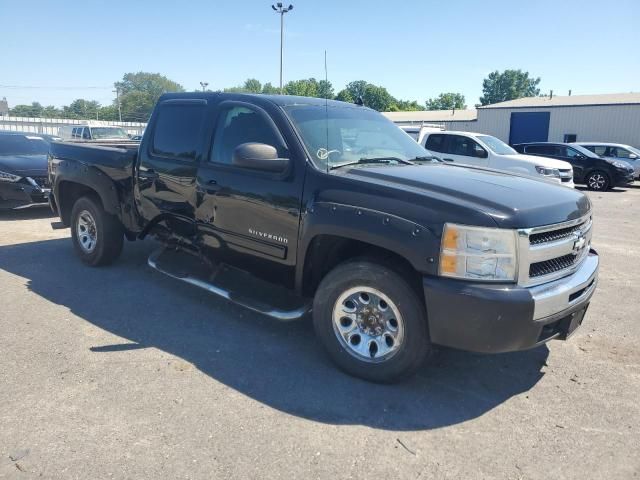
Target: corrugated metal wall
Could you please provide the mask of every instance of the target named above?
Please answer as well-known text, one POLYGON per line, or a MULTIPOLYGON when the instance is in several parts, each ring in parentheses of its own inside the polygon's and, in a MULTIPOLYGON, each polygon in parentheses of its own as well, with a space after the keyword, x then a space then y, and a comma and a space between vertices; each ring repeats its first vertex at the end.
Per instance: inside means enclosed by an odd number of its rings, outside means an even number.
POLYGON ((628 144, 640 148, 640 105, 605 105, 601 106, 587 106, 539 108, 497 109, 479 109, 478 118, 476 122, 455 122, 447 123, 447 130, 463 130, 489 134, 497 137, 506 142, 509 140, 511 112, 539 112, 546 111, 550 112, 549 136, 548 141, 554 141, 563 142, 565 134, 577 134, 577 141, 598 141, 628 144))

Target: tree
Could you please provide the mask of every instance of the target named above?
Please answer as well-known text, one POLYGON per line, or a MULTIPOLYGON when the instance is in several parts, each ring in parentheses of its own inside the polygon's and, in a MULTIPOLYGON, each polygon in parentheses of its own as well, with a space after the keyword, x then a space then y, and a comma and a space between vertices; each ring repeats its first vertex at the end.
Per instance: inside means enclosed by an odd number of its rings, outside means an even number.
POLYGON ((426 102, 426 106, 427 110, 447 110, 458 109, 456 110, 466 109, 465 98, 463 94, 450 92, 448 93, 441 93, 438 97, 429 99, 426 102))
POLYGON ((63 118, 82 119, 96 119, 96 111, 100 109, 100 104, 96 101, 81 99, 76 99, 69 105, 63 107, 62 112, 63 118))
POLYGON ((262 92, 264 94, 279 94, 280 92, 279 88, 278 88, 274 86, 269 82, 268 82, 263 85, 262 92))
POLYGON ((389 111, 421 111, 426 109, 416 101, 400 100, 396 100, 394 104, 390 107, 389 111))
POLYGON ((293 95, 313 97, 324 98, 334 98, 332 83, 324 80, 318 81, 314 78, 311 78, 288 82, 284 87, 284 93, 288 95, 293 95))
POLYGON ((262 89, 262 85, 261 82, 254 78, 251 78, 246 80, 244 84, 244 88, 247 92, 254 93, 261 93, 262 89))
POLYGON ((114 83, 119 92, 123 121, 129 121, 144 122, 148 120, 155 105, 162 94, 172 92, 183 92, 184 88, 179 84, 158 73, 139 72, 135 73, 128 73, 124 75, 122 81, 114 83))
POLYGON ((537 87, 541 80, 540 78, 530 78, 528 72, 524 72, 519 69, 517 70, 506 70, 501 73, 497 71, 492 72, 483 82, 483 95, 480 99, 481 105, 486 105, 510 100, 525 97, 529 97, 538 96, 541 90, 537 87))
POLYGON ((337 100, 353 103, 358 97, 362 97, 364 105, 379 111, 389 111, 396 102, 396 99, 383 87, 377 86, 362 80, 351 82, 336 96, 337 100))
POLYGON ((27 117, 41 117, 43 112, 43 106, 38 102, 32 102, 32 105, 16 105, 14 108, 10 109, 10 116, 27 117))

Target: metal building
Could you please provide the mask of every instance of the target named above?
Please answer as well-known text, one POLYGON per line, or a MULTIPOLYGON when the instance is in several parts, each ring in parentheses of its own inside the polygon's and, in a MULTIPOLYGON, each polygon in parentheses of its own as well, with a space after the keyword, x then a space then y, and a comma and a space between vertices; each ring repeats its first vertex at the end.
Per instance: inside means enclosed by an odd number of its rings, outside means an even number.
MULTIPOLYGON (((464 110, 466 118, 460 118, 446 122, 441 120, 447 130, 456 130, 471 131, 493 135, 510 144, 534 141, 554 141, 558 142, 591 141, 611 142, 627 144, 640 148, 640 93, 622 93, 616 94, 531 97, 518 99, 480 107, 476 111, 464 110)), ((416 121, 424 116, 424 121, 435 122, 434 114, 443 112, 426 112, 389 112, 385 114, 396 123, 404 124, 409 115, 416 121)))

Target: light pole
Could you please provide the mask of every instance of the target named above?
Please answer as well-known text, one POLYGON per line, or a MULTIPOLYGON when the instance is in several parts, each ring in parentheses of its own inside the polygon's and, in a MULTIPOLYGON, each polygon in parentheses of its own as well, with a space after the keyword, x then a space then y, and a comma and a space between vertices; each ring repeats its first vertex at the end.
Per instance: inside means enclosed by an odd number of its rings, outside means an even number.
POLYGON ((119 90, 117 86, 113 93, 116 93, 118 110, 119 117, 119 121, 122 122, 121 105, 120 106, 119 94, 119 90))
POLYGON ((205 92, 207 86, 209 85, 208 82, 201 82, 203 81, 199 82, 202 88, 202 91, 205 92))
POLYGON ((271 5, 273 10, 280 14, 281 18, 281 34, 280 57, 280 93, 283 94, 283 44, 284 18, 284 14, 292 10, 294 5, 290 4, 288 7, 284 7, 280 2, 275 5, 271 5))

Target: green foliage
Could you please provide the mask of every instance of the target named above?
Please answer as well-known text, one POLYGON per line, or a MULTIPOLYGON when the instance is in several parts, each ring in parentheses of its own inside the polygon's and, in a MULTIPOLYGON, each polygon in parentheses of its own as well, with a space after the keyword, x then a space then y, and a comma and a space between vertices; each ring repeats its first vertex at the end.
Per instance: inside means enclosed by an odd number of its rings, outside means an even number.
POLYGON ((367 82, 363 80, 350 82, 336 97, 337 100, 353 103, 358 97, 362 97, 365 106, 380 111, 388 111, 396 106, 397 100, 384 88, 367 82))
POLYGON ((389 111, 422 111, 426 108, 420 104, 416 101, 400 100, 395 100, 395 103, 391 105, 389 111))
POLYGON ((262 92, 264 94, 278 94, 280 93, 279 88, 278 88, 274 86, 269 82, 268 82, 263 85, 262 92))
POLYGON ((483 95, 480 99, 481 105, 487 105, 520 98, 538 96, 541 90, 537 87, 541 80, 540 78, 530 78, 529 73, 519 70, 506 70, 501 73, 497 71, 492 72, 483 82, 483 95))
POLYGON ((184 88, 179 84, 158 73, 139 72, 135 73, 128 73, 124 75, 122 81, 114 83, 119 92, 123 121, 142 122, 146 122, 150 116, 152 111, 160 96, 165 93, 174 92, 185 92, 184 88))
POLYGON ((427 110, 450 110, 455 109, 457 110, 466 109, 465 98, 463 94, 450 92, 448 93, 441 93, 438 97, 429 99, 426 102, 426 106, 427 110))
POLYGON ((9 110, 9 114, 12 116, 25 117, 42 117, 43 107, 39 102, 32 102, 32 105, 17 105, 9 110))
POLYGON ((334 94, 332 85, 330 82, 323 80, 319 81, 313 78, 312 78, 288 82, 284 87, 284 93, 288 95, 306 96, 310 97, 325 98, 333 98, 334 94))

